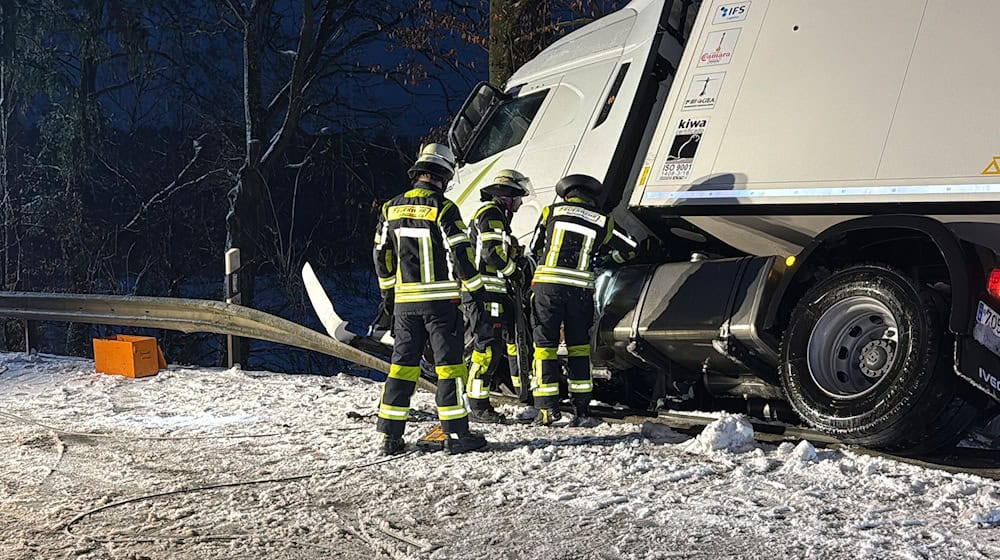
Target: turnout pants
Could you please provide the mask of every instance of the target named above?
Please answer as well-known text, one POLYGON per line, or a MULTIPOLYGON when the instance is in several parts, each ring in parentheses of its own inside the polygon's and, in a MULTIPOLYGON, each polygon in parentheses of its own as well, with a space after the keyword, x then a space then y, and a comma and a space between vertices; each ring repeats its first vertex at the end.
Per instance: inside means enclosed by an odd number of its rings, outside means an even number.
POLYGON ((532 306, 534 351, 534 385, 533 394, 535 406, 539 408, 555 408, 559 402, 561 369, 557 354, 562 330, 568 353, 567 365, 568 373, 568 390, 578 410, 586 408, 590 401, 593 388, 590 364, 590 332, 594 317, 594 290, 576 287, 548 284, 535 284, 533 288, 532 306))
POLYGON ((507 360, 515 390, 520 386, 517 349, 515 342, 515 330, 512 299, 504 296, 495 296, 491 294, 490 301, 486 302, 484 310, 475 305, 469 305, 469 318, 473 339, 473 349, 469 373, 468 392, 470 408, 474 410, 487 410, 491 408, 490 400, 491 388, 494 387, 495 374, 505 355, 507 360))
POLYGON ((389 375, 384 386, 378 413, 378 431, 398 437, 402 436, 408 416, 411 398, 415 391, 420 374, 420 362, 423 350, 429 339, 438 378, 436 397, 437 412, 443 429, 446 433, 462 433, 468 431, 468 410, 464 401, 464 388, 468 373, 464 360, 463 325, 462 316, 456 304, 441 305, 432 313, 396 314, 394 318, 394 344, 389 375))

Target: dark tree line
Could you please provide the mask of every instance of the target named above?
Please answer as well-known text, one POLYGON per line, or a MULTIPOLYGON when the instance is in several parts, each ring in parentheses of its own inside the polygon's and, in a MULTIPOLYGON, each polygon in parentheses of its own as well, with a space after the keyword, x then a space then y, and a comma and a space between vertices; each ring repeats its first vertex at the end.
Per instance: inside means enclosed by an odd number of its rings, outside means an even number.
MULTIPOLYGON (((402 189, 405 170, 422 140, 439 139, 472 84, 490 74, 498 83, 557 36, 613 8, 619 3, 543 0, 0 0, 0 290, 16 290, 222 298, 222 255, 228 246, 240 247, 249 282, 242 285, 245 304, 305 322, 310 316, 297 276, 305 259, 338 280, 346 291, 375 295, 367 276, 373 220, 378 203, 402 189)), ((204 363, 218 360, 218 346, 166 333, 172 360, 204 363)), ((58 333, 65 347, 50 350, 86 354, 94 329, 80 325, 58 333)), ((18 325, 7 325, 2 333, 9 348, 18 346, 18 325)), ((315 369, 314 356, 294 367, 315 369)))

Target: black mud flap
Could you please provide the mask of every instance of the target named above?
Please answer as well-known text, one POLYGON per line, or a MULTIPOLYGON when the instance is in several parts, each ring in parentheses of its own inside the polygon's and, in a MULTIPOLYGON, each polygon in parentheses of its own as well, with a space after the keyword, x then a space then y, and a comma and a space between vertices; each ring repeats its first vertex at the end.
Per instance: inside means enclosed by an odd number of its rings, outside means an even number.
POLYGON ((1000 357, 972 338, 967 336, 957 336, 956 341, 955 370, 957 375, 970 383, 976 388, 990 396, 995 402, 1000 402, 1000 357))

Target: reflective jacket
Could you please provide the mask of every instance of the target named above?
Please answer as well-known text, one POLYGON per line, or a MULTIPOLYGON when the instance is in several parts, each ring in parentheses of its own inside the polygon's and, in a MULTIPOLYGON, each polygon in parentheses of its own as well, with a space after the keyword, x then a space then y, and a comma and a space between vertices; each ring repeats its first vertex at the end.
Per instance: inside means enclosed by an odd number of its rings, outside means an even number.
POLYGON ((615 262, 622 263, 635 256, 637 243, 625 233, 617 229, 612 217, 601 212, 584 199, 571 198, 566 201, 544 208, 535 231, 531 249, 538 264, 531 284, 553 284, 594 289, 594 258, 605 251, 615 262))
POLYGON ((374 261, 382 292, 394 291, 394 312, 419 312, 432 309, 435 302, 458 302, 460 297, 460 281, 470 291, 482 289, 482 281, 474 263, 474 254, 458 207, 430 184, 417 182, 412 189, 390 200, 383 205, 375 236, 374 261))
POLYGON ((512 237, 509 218, 506 212, 494 202, 488 202, 477 210, 473 217, 469 233, 471 242, 475 252, 475 261, 480 272, 485 290, 489 293, 507 294, 506 280, 515 270, 515 261, 511 254, 511 241, 512 237))

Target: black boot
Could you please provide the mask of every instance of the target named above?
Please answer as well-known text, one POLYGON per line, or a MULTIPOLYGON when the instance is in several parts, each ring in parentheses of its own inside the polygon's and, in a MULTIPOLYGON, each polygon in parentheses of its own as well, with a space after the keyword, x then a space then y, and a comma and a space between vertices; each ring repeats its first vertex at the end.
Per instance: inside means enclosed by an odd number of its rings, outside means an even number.
POLYGON ((481 449, 487 446, 487 440, 481 435, 470 432, 458 433, 460 434, 453 433, 448 435, 446 442, 446 448, 449 454, 457 454, 464 453, 481 449))
POLYGON ((557 408, 538 408, 538 415, 535 419, 534 423, 537 425, 550 426, 557 422, 562 418, 561 411, 557 408))
POLYGON ((603 423, 601 419, 591 415, 588 396, 587 400, 577 400, 574 402, 576 415, 569 421, 568 427, 580 427, 591 428, 603 423))
POLYGON ((390 456, 402 453, 405 447, 405 443, 402 437, 393 436, 389 434, 384 434, 384 438, 382 442, 381 451, 382 455, 386 456, 390 456))
POLYGON ((492 407, 484 409, 472 409, 469 415, 470 422, 501 424, 507 424, 507 418, 492 407))

